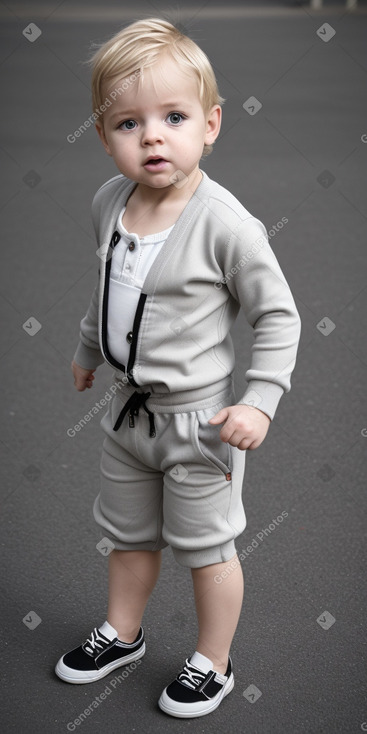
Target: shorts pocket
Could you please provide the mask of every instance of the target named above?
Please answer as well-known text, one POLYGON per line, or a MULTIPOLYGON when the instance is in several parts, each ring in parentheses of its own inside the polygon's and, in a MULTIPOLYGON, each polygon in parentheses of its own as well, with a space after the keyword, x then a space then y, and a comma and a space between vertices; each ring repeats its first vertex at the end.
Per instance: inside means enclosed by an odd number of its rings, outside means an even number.
POLYGON ((196 436, 197 445, 201 455, 213 466, 222 473, 227 474, 232 471, 232 458, 231 447, 228 443, 224 443, 219 436, 221 425, 215 426, 207 422, 225 405, 224 403, 205 410, 196 411, 196 436))

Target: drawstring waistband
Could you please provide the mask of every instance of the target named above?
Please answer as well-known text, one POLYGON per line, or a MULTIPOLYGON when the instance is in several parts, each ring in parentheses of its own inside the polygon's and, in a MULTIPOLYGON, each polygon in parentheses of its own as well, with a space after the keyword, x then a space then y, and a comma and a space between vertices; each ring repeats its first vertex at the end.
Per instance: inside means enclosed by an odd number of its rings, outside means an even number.
POLYGON ((146 407, 146 400, 151 396, 151 392, 141 393, 135 391, 129 398, 119 414, 113 429, 115 432, 119 429, 126 414, 129 412, 129 427, 135 427, 134 416, 139 416, 139 408, 143 407, 149 418, 150 430, 149 434, 151 438, 156 436, 154 417, 154 414, 146 407))

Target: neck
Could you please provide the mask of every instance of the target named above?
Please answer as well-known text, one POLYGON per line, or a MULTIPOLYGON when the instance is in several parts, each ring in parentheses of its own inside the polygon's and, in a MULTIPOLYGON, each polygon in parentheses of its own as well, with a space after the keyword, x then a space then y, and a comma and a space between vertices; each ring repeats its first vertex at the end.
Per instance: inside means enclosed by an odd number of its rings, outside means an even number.
POLYGON ((183 184, 178 187, 173 183, 170 185, 161 189, 155 189, 139 182, 134 191, 134 195, 135 201, 144 204, 156 205, 167 203, 173 203, 179 201, 192 195, 202 181, 203 176, 198 167, 189 175, 183 184))

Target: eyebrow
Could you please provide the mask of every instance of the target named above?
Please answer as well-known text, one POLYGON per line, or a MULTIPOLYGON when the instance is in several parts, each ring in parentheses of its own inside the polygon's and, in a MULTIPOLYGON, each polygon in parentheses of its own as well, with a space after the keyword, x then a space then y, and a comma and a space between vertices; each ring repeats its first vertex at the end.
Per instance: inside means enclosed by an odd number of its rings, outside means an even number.
MULTIPOLYGON (((161 104, 161 108, 164 109, 166 108, 177 109, 185 107, 187 108, 192 106, 190 102, 181 100, 181 101, 174 100, 174 101, 161 104)), ((111 115, 111 120, 115 117, 119 117, 122 115, 127 117, 136 114, 136 110, 132 109, 117 111, 111 115)))

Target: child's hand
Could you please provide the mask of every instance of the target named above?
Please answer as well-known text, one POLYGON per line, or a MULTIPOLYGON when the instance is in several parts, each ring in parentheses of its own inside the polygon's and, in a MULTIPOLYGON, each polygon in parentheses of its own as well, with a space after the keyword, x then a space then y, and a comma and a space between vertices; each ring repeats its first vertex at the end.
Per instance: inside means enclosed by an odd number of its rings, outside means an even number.
POLYGON ((237 404, 222 409, 211 419, 207 422, 216 425, 224 422, 224 424, 220 432, 220 439, 241 450, 257 448, 263 441, 266 435, 271 421, 269 417, 260 410, 251 406, 237 404))
POLYGON ((73 361, 71 367, 73 373, 74 379, 74 385, 78 391, 83 391, 87 388, 91 388, 93 384, 95 370, 88 370, 83 368, 73 361))

